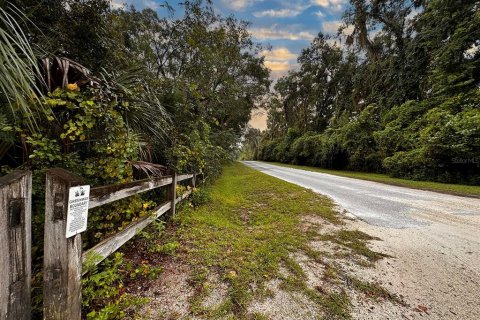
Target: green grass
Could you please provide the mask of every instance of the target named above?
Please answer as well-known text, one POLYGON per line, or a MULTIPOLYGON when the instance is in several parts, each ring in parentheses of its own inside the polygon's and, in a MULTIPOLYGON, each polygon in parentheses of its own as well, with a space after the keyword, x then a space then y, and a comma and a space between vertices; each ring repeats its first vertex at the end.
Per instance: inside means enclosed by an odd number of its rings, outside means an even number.
POLYGON ((330 174, 340 176, 365 180, 383 183, 398 186, 424 190, 456 195, 471 197, 480 198, 480 186, 476 186, 455 184, 449 184, 436 182, 411 180, 391 177, 385 174, 372 173, 358 172, 342 170, 335 170, 313 167, 272 162, 265 162, 280 166, 330 174))
POLYGON ((341 230, 335 233, 321 236, 322 240, 330 241, 341 245, 349 249, 356 254, 360 256, 363 256, 368 259, 369 262, 373 263, 381 259, 389 256, 381 253, 375 252, 369 249, 366 244, 366 241, 373 240, 380 240, 380 239, 372 237, 365 233, 357 230, 341 230))
MULTIPOLYGON (((248 313, 249 302, 255 299, 261 299, 271 296, 273 292, 265 286, 270 280, 279 279, 283 289, 303 292, 304 295, 317 303, 327 319, 349 319, 350 300, 347 294, 335 292, 321 292, 306 285, 306 276, 298 263, 290 257, 293 252, 302 252, 315 260, 321 260, 321 253, 309 249, 308 243, 318 235, 302 228, 301 217, 317 215, 324 223, 343 224, 332 208, 334 204, 327 198, 295 185, 261 173, 240 163, 235 163, 226 167, 221 177, 212 185, 206 188, 210 198, 207 204, 196 207, 185 205, 181 207, 163 241, 181 243, 176 258, 188 264, 192 270, 191 282, 195 293, 190 302, 190 311, 193 315, 205 318, 263 319, 263 315, 248 313), (211 278, 213 274, 228 285, 228 294, 219 306, 210 309, 202 303, 212 289, 211 278), (290 272, 287 277, 279 271, 281 266, 290 272)), ((364 245, 370 238, 364 234, 350 233, 342 233, 337 240, 331 237, 323 241, 334 241, 373 259, 379 258, 364 245)))

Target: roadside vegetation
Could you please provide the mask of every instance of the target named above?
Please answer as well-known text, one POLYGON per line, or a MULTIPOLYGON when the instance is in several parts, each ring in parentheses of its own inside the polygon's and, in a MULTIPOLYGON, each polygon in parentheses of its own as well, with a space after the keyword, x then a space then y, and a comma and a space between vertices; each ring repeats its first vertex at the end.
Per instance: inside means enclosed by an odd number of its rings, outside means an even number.
POLYGON ((351 297, 357 293, 367 300, 379 300, 401 305, 401 300, 391 295, 379 285, 351 274, 345 266, 346 261, 357 263, 360 268, 369 268, 378 260, 387 256, 368 249, 368 242, 375 239, 361 232, 347 228, 343 219, 333 208, 334 204, 327 198, 300 187, 263 174, 239 163, 226 166, 222 176, 212 185, 192 198, 190 204, 184 205, 159 240, 152 242, 147 246, 168 246, 171 251, 149 255, 151 259, 168 259, 175 265, 170 268, 177 271, 174 284, 185 276, 188 289, 180 293, 188 299, 184 307, 155 302, 171 295, 176 298, 178 288, 161 287, 166 291, 150 295, 134 288, 158 287, 170 275, 161 273, 159 279, 146 284, 133 284, 134 295, 139 298, 148 298, 152 299, 141 313, 151 319, 179 319, 184 317, 247 319, 267 319, 285 311, 291 318, 314 319, 350 319, 351 297), (277 305, 277 298, 286 294, 286 305, 277 305), (294 314, 295 307, 304 308, 301 314, 294 314))
POLYGON ((476 186, 456 184, 451 184, 435 182, 412 180, 392 177, 386 174, 341 170, 327 169, 316 167, 288 164, 276 162, 267 162, 275 165, 304 170, 329 174, 351 178, 383 183, 398 186, 424 190, 463 196, 480 197, 480 187, 476 186))
MULTIPOLYGON (((247 24, 232 17, 223 17, 216 13, 210 1, 187 1, 177 7, 180 12, 176 12, 167 2, 162 3, 164 16, 151 9, 139 11, 132 7, 113 9, 109 0, 7 0, 0 3, 0 174, 6 174, 16 169, 31 170, 33 174, 32 228, 33 248, 33 318, 42 318, 42 269, 45 184, 45 173, 49 168, 61 167, 83 177, 88 184, 96 186, 126 182, 151 176, 168 174, 169 170, 201 174, 204 181, 212 181, 220 174, 223 164, 237 157, 239 143, 257 99, 269 91, 269 72, 258 53, 264 48, 253 41, 247 30, 247 24)), ((86 249, 145 215, 166 197, 163 192, 152 192, 89 211, 89 229, 82 235, 86 249)), ((121 258, 105 263, 109 268, 84 279, 84 314, 96 319, 121 319, 115 303, 101 315, 90 312, 123 292, 117 287, 111 287, 110 283, 121 281, 129 272, 117 274, 121 258)), ((115 300, 123 305, 130 300, 115 300)))
POLYGON ((419 1, 403 0, 371 1, 351 0, 337 38, 320 33, 298 57, 299 70, 291 72, 275 84, 276 95, 264 106, 268 113, 268 128, 264 133, 252 128, 245 138, 244 158, 311 166, 329 169, 384 173, 396 178, 476 185, 480 185, 480 73, 480 18, 477 0, 437 0, 419 1))

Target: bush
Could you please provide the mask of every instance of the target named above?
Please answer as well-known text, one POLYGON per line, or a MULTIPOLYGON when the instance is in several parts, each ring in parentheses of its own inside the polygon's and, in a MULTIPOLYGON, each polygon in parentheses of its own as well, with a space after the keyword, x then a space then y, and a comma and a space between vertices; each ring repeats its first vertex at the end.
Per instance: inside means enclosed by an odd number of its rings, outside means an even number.
POLYGON ((126 317, 129 311, 133 312, 133 308, 145 303, 147 299, 138 298, 124 293, 122 281, 122 276, 118 270, 123 269, 124 262, 123 255, 119 253, 115 253, 112 259, 106 259, 102 264, 102 268, 100 269, 92 263, 86 262, 86 269, 89 271, 86 276, 82 277, 82 305, 84 309, 89 311, 86 315, 87 319, 104 320, 109 320, 118 319, 126 317))
POLYGON ((194 188, 191 197, 191 204, 195 207, 201 206, 206 204, 210 202, 211 201, 211 197, 209 193, 203 188, 200 188, 196 187, 198 188, 194 188))
POLYGON ((388 172, 399 177, 446 182, 474 184, 480 184, 480 107, 480 90, 475 90, 467 94, 462 94, 449 98, 427 111, 421 116, 409 123, 410 117, 405 117, 405 114, 414 114, 413 110, 423 110, 425 105, 433 105, 432 101, 419 103, 409 102, 393 110, 389 115, 391 121, 387 123, 385 129, 376 133, 376 138, 384 149, 391 148, 390 156, 385 159, 383 163, 388 172), (398 112, 398 117, 392 116, 398 112))

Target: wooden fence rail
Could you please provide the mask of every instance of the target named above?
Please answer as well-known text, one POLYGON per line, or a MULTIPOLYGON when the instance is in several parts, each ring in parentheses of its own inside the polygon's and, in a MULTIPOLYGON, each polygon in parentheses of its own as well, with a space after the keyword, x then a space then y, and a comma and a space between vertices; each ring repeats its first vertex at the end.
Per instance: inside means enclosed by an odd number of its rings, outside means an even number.
POLYGON ((193 190, 188 191, 178 198, 176 194, 177 183, 191 178, 193 186, 195 185, 196 174, 177 175, 176 173, 160 178, 147 179, 128 183, 104 186, 92 188, 89 203, 89 209, 97 207, 144 192, 167 186, 167 201, 156 208, 151 215, 134 222, 124 229, 109 238, 105 239, 92 248, 82 254, 82 246, 81 233, 67 239, 65 236, 69 188, 82 183, 82 179, 62 169, 52 169, 47 171, 46 205, 45 210, 45 249, 44 266, 45 277, 44 296, 44 319, 60 320, 64 319, 75 320, 81 320, 81 278, 84 273, 82 266, 83 262, 98 264, 117 250, 140 231, 168 211, 174 216, 176 204, 186 198, 193 190))
MULTIPOLYGON (((69 188, 85 184, 85 180, 63 169, 56 168, 48 170, 46 174, 45 205, 44 259, 43 272, 44 276, 43 299, 44 320, 81 320, 81 278, 85 272, 82 268, 82 264, 87 261, 98 264, 118 249, 156 219, 168 212, 175 214, 176 204, 191 195, 192 189, 177 197, 177 183, 191 179, 193 188, 196 183, 197 174, 186 174, 178 175, 174 172, 167 176, 136 181, 127 183, 95 187, 90 190, 89 209, 97 207, 157 188, 167 187, 167 201, 155 208, 152 214, 136 221, 111 237, 102 241, 82 254, 82 238, 80 233, 68 238, 66 237, 69 188)), ((31 205, 32 173, 25 171, 17 171, 0 178, 0 319, 13 320, 30 319, 31 308, 30 299, 31 263, 31 205)))

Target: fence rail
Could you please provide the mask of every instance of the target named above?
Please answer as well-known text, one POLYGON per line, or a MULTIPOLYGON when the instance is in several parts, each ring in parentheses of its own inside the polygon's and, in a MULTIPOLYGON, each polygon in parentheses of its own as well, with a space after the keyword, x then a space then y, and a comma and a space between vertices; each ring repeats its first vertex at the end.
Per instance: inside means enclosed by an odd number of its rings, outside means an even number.
POLYGON ((90 196, 89 209, 90 209, 122 199, 141 193, 155 189, 164 186, 170 185, 172 182, 172 176, 165 176, 165 177, 150 179, 140 180, 132 182, 120 184, 110 185, 92 188, 90 192, 90 196))
MULTIPOLYGON (((98 264, 117 250, 156 219, 169 212, 175 214, 176 204, 188 197, 192 193, 192 188, 178 197, 176 193, 177 183, 191 179, 191 185, 195 187, 197 176, 193 174, 171 175, 126 183, 95 187, 90 190, 89 209, 91 209, 138 194, 163 187, 167 187, 167 201, 155 208, 151 215, 139 219, 109 238, 105 239, 82 254, 82 240, 81 233, 66 239, 69 188, 86 183, 84 179, 63 169, 55 168, 46 172, 45 202, 44 263, 43 269, 44 277, 43 300, 44 319, 58 319, 81 320, 81 278, 85 273, 81 265, 86 262, 98 264)), ((0 319, 30 319, 31 239, 31 201, 32 177, 31 172, 17 171, 0 178, 0 253, 0 319)))
POLYGON ((102 241, 82 254, 82 262, 88 261, 90 256, 91 263, 98 264, 121 247, 129 240, 135 236, 136 234, 165 213, 171 208, 171 202, 166 202, 155 209, 153 214, 151 216, 147 216, 131 224, 115 235, 102 241))

